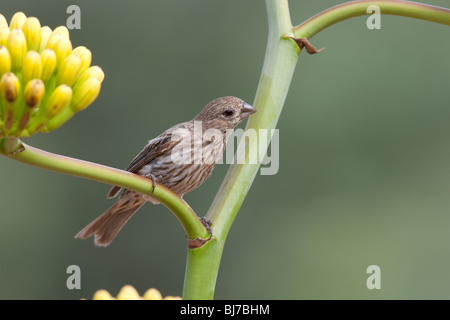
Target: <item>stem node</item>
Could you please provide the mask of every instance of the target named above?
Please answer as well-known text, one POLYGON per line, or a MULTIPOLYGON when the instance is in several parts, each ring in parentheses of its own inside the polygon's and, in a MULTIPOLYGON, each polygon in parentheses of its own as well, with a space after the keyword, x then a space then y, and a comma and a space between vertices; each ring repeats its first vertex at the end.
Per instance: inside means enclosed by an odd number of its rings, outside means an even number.
POLYGON ((286 38, 292 39, 298 46, 301 49, 305 48, 306 50, 310 55, 318 53, 325 49, 325 47, 322 48, 318 50, 305 38, 297 38, 290 36, 283 36, 286 38))
POLYGON ((194 249, 199 248, 206 244, 206 243, 212 239, 212 236, 210 236, 210 237, 206 239, 201 239, 203 238, 198 237, 194 239, 187 239, 188 249, 194 249))

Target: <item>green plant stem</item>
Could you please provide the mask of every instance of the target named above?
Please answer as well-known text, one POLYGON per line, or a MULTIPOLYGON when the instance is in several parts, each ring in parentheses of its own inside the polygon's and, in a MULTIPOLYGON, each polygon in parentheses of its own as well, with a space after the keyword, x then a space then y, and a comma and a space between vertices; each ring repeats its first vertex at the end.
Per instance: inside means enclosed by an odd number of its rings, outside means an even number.
POLYGON ((183 291, 183 299, 196 300, 211 300, 214 296, 216 282, 216 278, 215 274, 219 268, 220 260, 222 254, 223 244, 213 237, 206 244, 199 248, 192 249, 188 249, 185 275, 183 291))
MULTIPOLYGON (((221 257, 226 237, 233 221, 246 195, 259 168, 259 164, 234 164, 230 168, 226 177, 214 201, 205 218, 212 220, 214 240, 209 242, 203 247, 188 250, 187 264, 183 295, 183 299, 212 299, 221 257)), ((259 129, 270 129, 275 127, 285 100, 295 67, 299 51, 294 42, 282 39, 283 34, 292 34, 292 26, 289 14, 288 4, 286 0, 276 1, 266 0, 269 24, 269 31, 266 55, 262 73, 254 105, 258 111, 251 117, 247 125, 247 129, 253 129, 257 131, 258 139, 250 139, 248 146, 247 153, 256 152, 258 147, 257 143, 259 139, 259 129)))
POLYGON ((206 240, 209 236, 208 231, 188 204, 175 193, 161 185, 157 184, 153 194, 153 186, 152 181, 135 174, 121 170, 90 162, 59 155, 37 149, 20 142, 19 139, 12 140, 8 139, 1 144, 0 153, 1 154, 15 160, 42 168, 108 184, 115 185, 142 193, 153 197, 157 199, 170 210, 174 213, 184 228, 188 239, 194 239, 198 237, 206 240), (14 153, 21 145, 24 149, 23 151, 14 153))
MULTIPOLYGON (((296 44, 285 36, 294 36, 300 38, 308 38, 327 27, 337 22, 353 17, 366 14, 367 7, 372 4, 379 5, 382 13, 416 18, 444 24, 450 24, 450 11, 446 9, 404 1, 354 1, 329 9, 294 28, 291 24, 287 0, 266 0, 269 25, 269 32, 265 60, 254 104, 258 112, 250 118, 246 129, 254 129, 259 133, 260 129, 270 130, 275 128, 286 97, 300 50, 296 44)), ((231 226, 259 169, 260 161, 256 164, 232 165, 229 170, 206 216, 212 222, 213 234, 213 241, 209 241, 205 246, 194 249, 188 249, 186 271, 183 295, 183 299, 212 299, 225 240, 231 226)), ((257 142, 250 139, 248 153, 257 150, 257 142)))
POLYGON ((442 24, 450 25, 450 9, 408 1, 386 0, 366 0, 364 1, 354 1, 341 4, 326 10, 316 15, 294 28, 294 33, 297 38, 310 38, 322 30, 336 23, 353 17, 369 15, 366 9, 371 5, 379 6, 381 14, 393 15, 414 18, 442 24))

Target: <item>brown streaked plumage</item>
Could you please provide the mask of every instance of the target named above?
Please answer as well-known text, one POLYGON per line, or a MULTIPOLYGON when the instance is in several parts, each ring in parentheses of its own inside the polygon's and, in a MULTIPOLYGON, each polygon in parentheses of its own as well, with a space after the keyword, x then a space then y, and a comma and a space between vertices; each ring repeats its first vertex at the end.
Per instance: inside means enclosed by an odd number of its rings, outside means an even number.
MULTIPOLYGON (((197 188, 207 179, 225 150, 226 142, 231 129, 256 111, 253 107, 238 98, 229 96, 213 100, 191 121, 178 124, 169 129, 154 139, 150 140, 141 152, 132 161, 125 170, 140 175, 162 184, 181 196, 197 188)), ((147 201, 157 204, 156 200, 133 191, 125 189, 115 204, 100 216, 89 224, 74 237, 84 239, 94 235, 94 243, 99 246, 105 246, 109 245, 124 225, 143 204, 147 201)), ((108 198, 116 197, 122 188, 115 185, 108 193, 108 198)))

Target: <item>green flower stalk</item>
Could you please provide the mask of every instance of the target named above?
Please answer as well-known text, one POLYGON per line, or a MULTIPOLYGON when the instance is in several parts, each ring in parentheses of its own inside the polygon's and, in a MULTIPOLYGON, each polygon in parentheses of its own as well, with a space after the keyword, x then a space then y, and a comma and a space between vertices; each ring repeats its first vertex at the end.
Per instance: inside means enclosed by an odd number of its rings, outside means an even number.
POLYGON ((0 14, 0 139, 9 138, 13 139, 28 137, 39 132, 48 132, 58 128, 71 118, 74 114, 87 108, 98 96, 104 76, 103 70, 96 66, 91 67, 92 55, 87 47, 81 46, 74 49, 70 40, 69 31, 65 26, 58 27, 53 30, 47 26, 41 27, 40 21, 34 17, 27 17, 23 12, 17 12, 12 18, 9 25, 4 16, 0 14))

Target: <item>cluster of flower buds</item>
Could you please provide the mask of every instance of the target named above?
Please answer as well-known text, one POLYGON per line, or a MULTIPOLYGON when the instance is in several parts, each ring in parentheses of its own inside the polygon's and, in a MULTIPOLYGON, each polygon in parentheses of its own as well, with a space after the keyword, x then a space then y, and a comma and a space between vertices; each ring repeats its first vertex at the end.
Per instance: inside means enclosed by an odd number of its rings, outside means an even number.
POLYGON ((181 297, 175 296, 169 296, 163 297, 158 289, 152 288, 147 290, 142 297, 141 297, 137 291, 133 286, 129 285, 124 285, 115 299, 108 291, 104 290, 99 290, 93 295, 93 300, 181 300, 181 297))
POLYGON ((85 109, 97 98, 105 75, 99 66, 91 66, 92 53, 85 47, 81 46, 73 49, 68 30, 65 26, 56 27, 53 31, 47 26, 41 27, 39 20, 34 17, 26 17, 24 13, 18 12, 12 18, 9 24, 4 16, 0 14, 0 138, 9 137, 27 137, 39 132, 49 132, 61 126, 77 112, 85 109))

